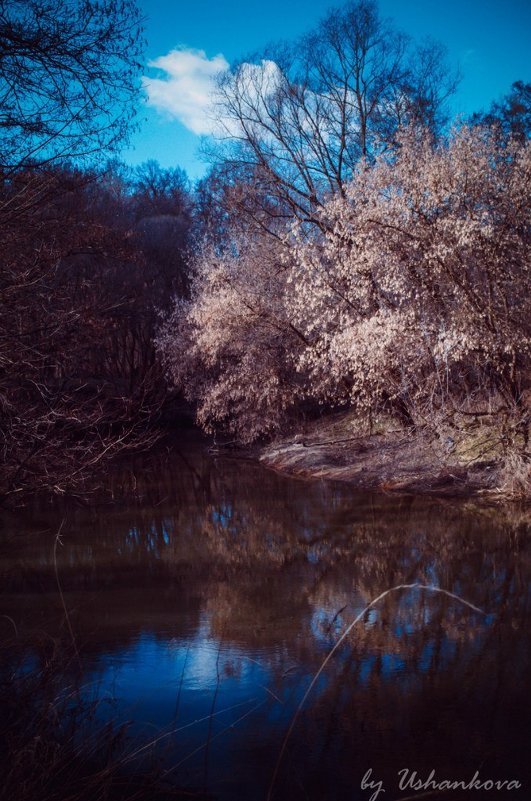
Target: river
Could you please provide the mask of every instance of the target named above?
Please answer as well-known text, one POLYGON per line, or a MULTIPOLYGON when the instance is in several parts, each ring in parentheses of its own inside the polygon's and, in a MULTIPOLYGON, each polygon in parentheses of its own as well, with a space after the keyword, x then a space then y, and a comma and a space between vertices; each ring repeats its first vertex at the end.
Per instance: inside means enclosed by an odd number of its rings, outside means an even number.
POLYGON ((366 801, 381 787, 380 801, 429 794, 429 799, 530 798, 531 544, 525 509, 458 501, 354 492, 348 485, 318 480, 306 482, 279 475, 252 461, 211 453, 205 441, 188 436, 168 451, 136 458, 120 466, 108 480, 113 503, 36 502, 19 513, 3 513, 0 530, 2 583, 0 633, 20 671, 41 671, 52 642, 72 645, 72 663, 62 680, 66 689, 74 682, 85 700, 96 702, 92 725, 127 723, 128 771, 144 756, 154 757, 167 782, 195 797, 225 800, 366 801), (418 781, 465 781, 514 780, 523 786, 511 790, 441 789, 432 784, 400 791, 400 770, 416 771, 418 781), (326 663, 327 656, 357 616, 361 616, 326 663), (362 610, 387 589, 389 593, 362 615, 362 610), (394 589, 401 584, 424 586, 394 589))

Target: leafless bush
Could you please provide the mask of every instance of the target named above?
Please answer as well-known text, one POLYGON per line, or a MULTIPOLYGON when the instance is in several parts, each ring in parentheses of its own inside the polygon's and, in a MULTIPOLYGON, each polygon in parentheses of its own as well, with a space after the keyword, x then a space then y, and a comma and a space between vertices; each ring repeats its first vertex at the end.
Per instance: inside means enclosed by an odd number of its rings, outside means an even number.
POLYGON ((519 499, 526 500, 531 497, 531 458, 529 454, 514 450, 510 450, 505 457, 498 471, 496 491, 501 497, 518 500, 519 499))

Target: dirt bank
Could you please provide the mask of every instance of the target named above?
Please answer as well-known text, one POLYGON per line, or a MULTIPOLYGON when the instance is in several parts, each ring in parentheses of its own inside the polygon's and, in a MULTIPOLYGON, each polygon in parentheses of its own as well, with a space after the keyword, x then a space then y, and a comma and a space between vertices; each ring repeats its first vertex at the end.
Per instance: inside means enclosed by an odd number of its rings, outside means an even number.
POLYGON ((380 421, 371 434, 361 432, 359 424, 350 414, 343 413, 313 423, 301 434, 272 444, 263 449, 260 455, 261 462, 271 468, 301 477, 324 478, 348 481, 359 488, 458 496, 484 495, 491 498, 509 496, 504 488, 507 478, 504 474, 505 466, 499 426, 489 419, 480 418, 468 420, 459 427, 452 426, 436 435, 426 429, 413 431, 400 428, 391 421, 380 421))

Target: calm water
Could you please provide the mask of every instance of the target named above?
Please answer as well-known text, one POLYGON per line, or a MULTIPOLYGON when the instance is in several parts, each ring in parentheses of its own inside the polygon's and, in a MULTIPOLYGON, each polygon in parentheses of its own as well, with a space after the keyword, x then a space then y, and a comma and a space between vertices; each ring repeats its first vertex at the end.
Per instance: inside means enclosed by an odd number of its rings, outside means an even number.
POLYGON ((400 793, 397 771, 407 768, 426 779, 433 768, 437 779, 470 780, 477 769, 482 779, 517 779, 524 785, 522 791, 455 791, 429 794, 429 799, 530 798, 531 541, 525 511, 475 507, 471 504, 355 493, 347 486, 328 482, 302 482, 277 475, 252 462, 210 455, 204 443, 185 442, 168 457, 164 454, 136 460, 113 476, 114 505, 99 509, 69 505, 54 511, 42 506, 2 518, 0 635, 29 670, 38 666, 46 642, 70 639, 54 567, 54 536, 64 518, 57 558, 58 575, 82 665, 81 687, 87 699, 101 699, 96 717, 129 723, 130 752, 158 737, 154 753, 174 785, 212 799, 316 799, 368 801, 372 791, 360 787, 367 769, 386 786, 380 800, 422 796, 413 789, 400 793), (485 611, 485 615, 446 595, 415 589, 392 592, 363 616, 323 670, 296 721, 271 786, 279 754, 296 709, 320 665, 350 622, 380 593, 402 583, 441 586, 485 611))

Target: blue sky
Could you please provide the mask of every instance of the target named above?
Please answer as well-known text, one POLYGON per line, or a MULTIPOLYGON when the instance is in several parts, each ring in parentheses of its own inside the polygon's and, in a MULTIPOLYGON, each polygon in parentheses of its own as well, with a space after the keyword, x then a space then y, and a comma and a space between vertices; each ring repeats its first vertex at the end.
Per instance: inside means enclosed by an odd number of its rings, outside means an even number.
MULTIPOLYGON (((139 0, 146 19, 147 54, 145 76, 157 79, 150 84, 151 104, 143 103, 141 110, 142 127, 134 136, 130 147, 122 153, 125 161, 134 165, 153 157, 164 166, 183 166, 192 179, 199 177, 206 169, 197 152, 201 135, 208 128, 201 111, 213 75, 226 64, 279 39, 292 39, 312 28, 333 3, 321 0, 167 0, 139 0), (174 50, 180 51, 177 56, 167 57, 174 50)), ((439 40, 447 47, 450 64, 460 66, 463 79, 453 104, 456 113, 465 115, 490 105, 491 101, 505 94, 514 80, 531 81, 531 0, 379 0, 381 16, 393 18, 396 26, 417 39, 429 37, 439 40)))

